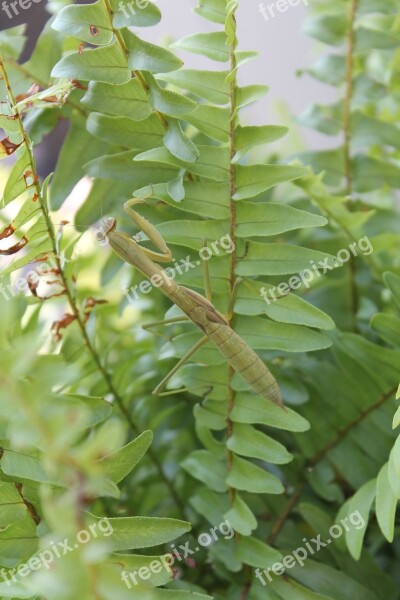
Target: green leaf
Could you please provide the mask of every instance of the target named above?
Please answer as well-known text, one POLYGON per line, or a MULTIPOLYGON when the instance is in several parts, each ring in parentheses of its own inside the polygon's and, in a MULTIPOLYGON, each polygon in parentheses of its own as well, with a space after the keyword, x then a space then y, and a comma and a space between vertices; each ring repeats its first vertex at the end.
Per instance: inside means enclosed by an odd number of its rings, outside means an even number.
POLYGON ((227 166, 229 163, 227 159, 228 151, 218 147, 198 145, 199 157, 196 162, 187 162, 176 158, 164 147, 154 149, 140 154, 135 157, 135 161, 144 161, 148 162, 153 161, 170 165, 174 165, 178 168, 185 168, 197 175, 210 178, 216 181, 227 181, 229 173, 227 166))
POLYGON ((257 521, 251 510, 241 497, 238 492, 236 492, 233 504, 229 511, 225 513, 224 517, 228 520, 234 530, 238 532, 240 535, 249 536, 257 527, 257 521))
POLYGON ((279 350, 289 352, 308 352, 328 348, 332 345, 332 341, 324 335, 309 329, 296 325, 271 322, 265 319, 255 316, 250 318, 246 317, 239 317, 237 320, 235 330, 253 349, 260 350, 279 350))
POLYGON ((233 197, 236 200, 241 200, 253 197, 266 191, 279 183, 291 181, 303 177, 307 175, 307 171, 301 167, 295 167, 283 165, 252 165, 248 166, 238 165, 235 167, 236 177, 236 191, 233 197))
POLYGON ((13 133, 17 133, 19 130, 19 126, 18 122, 15 118, 15 117, 9 114, 0 114, 0 127, 8 134, 13 133))
POLYGON ((394 538, 395 519, 397 504, 397 498, 393 491, 389 481, 388 464, 385 464, 379 472, 377 481, 376 504, 376 514, 379 526, 383 534, 388 541, 392 542, 394 538))
POLYGON ((198 450, 193 452, 181 463, 183 468, 193 477, 201 481, 207 481, 207 485, 211 490, 222 493, 227 491, 227 486, 225 481, 227 474, 227 468, 226 463, 215 459, 215 457, 209 452, 205 450, 198 450))
POLYGON ((254 203, 242 201, 237 204, 237 219, 236 236, 245 238, 260 237, 275 235, 296 229, 323 226, 329 223, 324 217, 296 209, 287 205, 271 203, 254 203))
POLYGON ((209 221, 197 221, 181 220, 179 221, 165 222, 160 225, 158 229, 167 242, 171 244, 181 245, 199 251, 203 248, 205 239, 218 240, 222 238, 227 229, 227 222, 215 220, 209 221))
POLYGON ((164 143, 166 147, 171 153, 174 156, 180 160, 187 162, 195 162, 199 157, 199 152, 195 144, 184 134, 178 121, 177 120, 169 119, 167 132, 164 138, 164 143))
POLYGON ((344 56, 332 54, 334 55, 326 55, 319 57, 311 68, 306 71, 316 79, 324 83, 334 86, 338 86, 342 84, 345 78, 346 70, 346 61, 344 56))
POLYGON ((5 529, 10 523, 23 520, 26 516, 27 510, 26 506, 23 501, 14 484, 3 482, 0 482, 0 529, 5 529))
MULTIPOLYGON (((112 530, 112 534, 107 539, 107 547, 109 551, 118 551, 131 550, 161 545, 172 541, 191 530, 191 524, 187 522, 168 518, 146 517, 124 517, 122 518, 109 518, 108 521, 112 530)), ((102 519, 92 515, 90 519, 94 523, 102 519)))
MULTIPOLYGON (((160 563, 160 556, 144 556, 132 554, 127 554, 115 553, 108 558, 107 563, 116 566, 118 570, 122 569, 136 575, 136 581, 141 583, 140 585, 146 584, 150 586, 159 586, 166 585, 171 579, 173 574, 172 570, 163 565, 162 571, 157 572, 158 566, 160 563), (141 580, 139 572, 150 576, 145 580, 141 580), (153 564, 156 560, 157 565, 153 564), (143 568, 143 572, 139 570, 143 568)), ((125 582, 122 583, 126 586, 125 582)))
POLYGON ((140 121, 148 118, 152 111, 148 97, 137 79, 131 79, 128 82, 118 86, 99 82, 90 82, 86 93, 81 102, 91 109, 120 116, 124 116, 135 121, 140 121))
POLYGON ((288 431, 299 432, 306 431, 311 427, 307 420, 289 408, 283 409, 272 403, 268 403, 263 399, 255 395, 239 393, 236 396, 234 409, 231 414, 232 421, 235 423, 252 424, 262 424, 288 431))
POLYGON ((387 161, 377 160, 366 156, 358 155, 352 160, 352 165, 354 184, 355 190, 359 192, 368 192, 387 185, 396 189, 400 188, 400 168, 396 165, 387 161))
POLYGON ((113 179, 130 182, 134 190, 150 184, 168 181, 176 177, 179 170, 177 167, 163 163, 144 161, 136 163, 132 161, 135 157, 135 152, 129 151, 109 156, 105 156, 94 160, 87 163, 84 167, 87 174, 93 177, 105 179, 113 179))
POLYGON ((307 34, 327 44, 335 46, 340 46, 345 40, 348 27, 348 20, 346 14, 335 15, 322 15, 311 18, 307 20, 304 29, 307 34))
POLYGON ((1 466, 2 470, 5 474, 18 480, 27 480, 54 485, 62 485, 62 481, 55 475, 49 475, 45 470, 40 460, 40 457, 30 455, 26 452, 23 453, 5 450, 4 449, 1 461, 1 466))
POLYGON ((200 131, 212 139, 222 142, 227 142, 229 139, 229 110, 227 109, 214 106, 200 105, 195 111, 185 116, 185 120, 194 126, 200 131))
POLYGON ((311 282, 321 277, 322 266, 327 259, 329 264, 333 269, 335 265, 339 266, 334 257, 328 254, 307 248, 280 243, 267 243, 249 242, 247 252, 244 258, 237 261, 236 273, 241 276, 260 275, 285 275, 293 273, 301 273, 307 269, 310 273, 309 278, 311 282), (318 276, 311 268, 313 264, 317 264, 320 270, 318 276))
POLYGON ((235 100, 236 109, 234 114, 235 118, 242 107, 243 108, 263 98, 267 94, 269 90, 268 86, 262 85, 250 85, 248 86, 237 88, 235 100))
POLYGON ((34 554, 38 547, 38 538, 36 532, 36 527, 30 515, 27 514, 24 520, 11 523, 0 531, 0 558, 1 564, 7 565, 11 564, 14 565, 34 554))
POLYGON ((249 126, 243 127, 239 125, 236 127, 235 138, 235 144, 236 152, 235 159, 236 161, 240 159, 248 152, 259 145, 270 143, 282 138, 289 130, 285 127, 271 125, 259 126, 249 126))
POLYGON ((142 40, 131 31, 127 29, 123 31, 123 36, 127 49, 129 53, 128 58, 128 62, 129 68, 133 71, 146 71, 152 73, 163 73, 172 71, 178 69, 183 65, 182 61, 169 51, 161 47, 142 40))
POLYGON ((200 487, 195 495, 191 497, 189 501, 196 511, 204 517, 207 521, 213 525, 216 523, 220 523, 226 518, 223 513, 229 508, 229 500, 225 495, 211 491, 208 487, 200 487))
MULTIPOLYGON (((207 187, 208 193, 206 197, 204 195, 204 179, 200 178, 195 181, 184 181, 185 197, 185 202, 182 202, 177 208, 185 212, 196 214, 203 217, 218 219, 223 219, 229 217, 229 186, 228 182, 222 183, 207 181, 207 187)), ((168 204, 172 204, 171 198, 169 197, 166 185, 156 185, 136 191, 134 194, 140 197, 150 196, 161 199, 168 204)), ((176 203, 172 202, 175 208, 176 203)))
POLYGON ((333 600, 333 596, 321 595, 301 585, 292 579, 283 579, 275 576, 269 585, 272 589, 277 592, 282 600, 333 600))
POLYGON ((73 52, 66 55, 56 64, 51 73, 52 77, 79 79, 85 81, 97 81, 105 83, 118 84, 122 84, 128 82, 131 76, 131 72, 126 63, 126 58, 117 41, 112 44, 107 46, 94 49, 88 48, 81 53, 77 52, 73 52))
POLYGON ((398 346, 400 337, 400 318, 396 316, 384 313, 375 315, 371 321, 372 326, 381 336, 385 340, 389 343, 395 345, 393 346, 398 346))
POLYGON ((185 69, 179 71, 160 76, 159 79, 163 80, 177 87, 188 91, 212 103, 220 105, 226 105, 229 101, 230 87, 226 80, 228 73, 227 71, 212 71, 185 69))
MULTIPOLYGON (((326 330, 333 329, 335 325, 332 319, 322 311, 309 303, 302 298, 291 293, 282 296, 277 289, 272 284, 268 284, 261 281, 252 281, 245 279, 238 291, 237 299, 235 305, 235 313, 243 315, 259 315, 266 314, 270 319, 280 322, 302 325, 326 330)), ((300 279, 296 288, 301 286, 300 279)))
POLYGON ((273 565, 273 564, 282 560, 282 556, 280 552, 274 549, 260 540, 253 537, 244 537, 239 541, 235 555, 242 562, 255 568, 265 568, 273 565))
POLYGON ((119 483, 124 477, 130 473, 143 457, 152 443, 153 435, 151 431, 145 431, 137 438, 125 446, 100 459, 98 463, 102 468, 102 472, 115 483, 119 483))
POLYGON ((28 182, 32 182, 32 177, 25 180, 24 176, 27 171, 30 170, 30 159, 28 151, 25 144, 24 144, 19 152, 19 156, 14 164, 5 186, 2 199, 3 207, 15 199, 27 190, 28 182))
POLYGON ((183 38, 173 44, 171 47, 197 54, 200 54, 213 60, 220 62, 227 62, 229 59, 229 49, 226 45, 226 35, 222 32, 214 32, 210 33, 203 33, 190 35, 183 38))
MULTIPOLYGON (((47 234, 35 238, 34 243, 29 245, 29 237, 28 240, 28 251, 23 256, 12 261, 4 268, 1 271, 0 277, 5 277, 11 273, 27 265, 36 260, 43 255, 46 255, 52 252, 52 244, 47 234)), ((40 229, 43 233, 43 223, 40 221, 36 221, 40 229)))
POLYGON ((100 140, 118 145, 122 139, 125 146, 133 149, 146 150, 158 145, 163 142, 164 130, 159 120, 154 114, 143 120, 138 121, 123 117, 109 116, 94 112, 89 115, 86 126, 89 133, 100 140))
POLYGON ((161 19, 161 13, 158 7, 154 3, 147 0, 144 3, 137 0, 135 3, 121 4, 120 0, 110 0, 110 3, 113 10, 113 25, 118 29, 130 26, 139 27, 149 27, 158 24, 161 19))
POLYGON ((227 446, 230 450, 242 456, 259 459, 274 464, 284 464, 290 462, 293 458, 283 445, 249 425, 235 423, 233 427, 233 435, 228 439, 227 446))
POLYGON ((351 127, 351 131, 353 147, 358 149, 367 146, 375 145, 390 146, 399 149, 400 147, 399 135, 400 131, 396 126, 378 119, 367 116, 360 112, 357 112, 352 114, 351 127))
POLYGON ((110 22, 105 3, 101 0, 95 2, 87 5, 75 5, 65 6, 57 15, 51 26, 56 30, 65 34, 73 36, 93 45, 106 45, 111 43, 113 39, 113 32, 110 26, 110 22))
POLYGON ((359 528, 352 527, 347 531, 346 529, 346 543, 352 556, 355 560, 359 560, 362 550, 363 542, 366 532, 369 520, 369 515, 376 493, 376 480, 374 479, 365 484, 358 490, 356 492, 349 502, 347 510, 347 515, 357 512, 360 514, 366 526, 359 528))
POLYGON ((207 19, 215 23, 222 24, 222 26, 225 22, 226 16, 226 7, 225 0, 199 0, 199 3, 194 10, 194 12, 207 19))
POLYGON ((227 484, 235 489, 257 494, 261 494, 265 493, 272 494, 280 494, 284 492, 284 487, 278 478, 260 467, 234 454, 232 467, 226 480, 227 484))
POLYGON ((150 102, 153 109, 167 116, 178 117, 194 111, 197 106, 196 102, 182 95, 163 88, 159 85, 154 77, 149 73, 145 73, 145 79, 150 89, 150 102))
POLYGON ((394 299, 398 307, 400 308, 400 277, 390 272, 386 272, 384 275, 384 279, 385 283, 392 293, 394 299))

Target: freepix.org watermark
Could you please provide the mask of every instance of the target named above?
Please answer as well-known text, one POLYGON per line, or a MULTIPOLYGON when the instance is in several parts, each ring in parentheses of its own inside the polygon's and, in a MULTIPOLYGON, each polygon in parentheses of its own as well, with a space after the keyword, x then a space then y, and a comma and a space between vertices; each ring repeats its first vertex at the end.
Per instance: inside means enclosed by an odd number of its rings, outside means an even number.
POLYGON ((164 269, 161 275, 155 274, 148 280, 144 280, 129 289, 125 289, 123 293, 127 298, 130 304, 139 298, 140 294, 149 294, 153 288, 159 288, 165 283, 171 286, 171 280, 175 279, 177 274, 182 275, 187 272, 200 266, 202 262, 209 261, 213 256, 217 256, 222 252, 230 255, 235 249, 235 245, 229 234, 228 234, 217 240, 212 242, 201 249, 196 260, 192 260, 190 255, 178 262, 174 261, 174 266, 164 269))
POLYGON ((49 547, 37 553, 33 556, 25 563, 21 563, 18 567, 7 570, 4 568, 0 569, 1 583, 5 583, 10 586, 12 581, 17 584, 17 576, 22 577, 26 577, 33 571, 37 571, 44 567, 49 570, 55 559, 59 559, 87 543, 93 538, 97 538, 99 533, 106 538, 113 534, 113 528, 108 518, 105 517, 91 524, 88 529, 80 530, 77 534, 76 541, 72 542, 67 538, 63 541, 55 543, 51 542, 49 547))
POLYGON ((277 16, 286 12, 292 7, 296 7, 302 4, 308 7, 309 3, 309 0, 276 0, 267 4, 262 1, 259 5, 259 11, 262 15, 264 17, 265 21, 269 21, 277 16))
POLYGON ((20 9, 27 10, 31 8, 32 4, 37 4, 43 1, 41 0, 16 0, 11 2, 7 2, 7 0, 3 0, 1 7, 2 11, 5 12, 9 19, 11 19, 20 14, 20 9))
MULTIPOLYGON (((119 3, 119 10, 123 13, 125 18, 128 19, 130 15, 135 15, 138 10, 142 10, 146 9, 149 5, 149 0, 131 0, 129 3, 122 0, 119 3)), ((152 0, 152 3, 156 3, 160 0, 152 0)))
POLYGON ((267 289, 263 286, 260 290, 260 295, 268 305, 277 301, 288 294, 293 290, 298 290, 303 284, 308 290, 312 282, 330 271, 341 267, 353 257, 359 256, 359 250, 365 256, 369 256, 374 250, 371 242, 366 235, 357 242, 350 244, 348 248, 344 248, 339 251, 333 261, 329 257, 320 262, 310 261, 311 268, 305 269, 297 275, 291 277, 287 282, 283 282, 276 286, 267 289))
MULTIPOLYGON (((25 10, 30 9, 33 3, 37 4, 43 1, 41 0, 15 0, 9 3, 7 0, 3 0, 1 7, 2 11, 6 13, 9 19, 11 19, 20 14, 20 9, 25 10)), ((145 10, 149 5, 149 0, 132 0, 129 2, 125 2, 121 0, 119 4, 119 9, 127 20, 132 15, 136 14, 138 10, 145 10)), ((156 3, 160 0, 152 0, 153 3, 156 3)))
POLYGON ((197 546, 191 549, 189 541, 177 547, 174 543, 170 545, 171 553, 166 554, 150 562, 149 566, 144 566, 134 571, 122 571, 121 578, 129 589, 149 579, 152 574, 158 574, 165 570, 170 573, 172 566, 178 562, 185 562, 189 565, 193 559, 191 557, 200 551, 201 547, 206 548, 217 542, 221 536, 226 540, 233 539, 235 532, 227 519, 215 527, 211 528, 209 532, 205 532, 199 535, 197 539, 197 546))
POLYGON ((320 534, 311 539, 303 538, 304 546, 301 546, 291 553, 284 556, 281 562, 277 562, 264 570, 256 569, 255 574, 258 580, 265 586, 268 584, 264 578, 265 576, 270 583, 274 576, 281 576, 288 570, 298 565, 303 568, 308 557, 314 555, 322 549, 328 546, 336 539, 342 536, 345 530, 347 533, 353 527, 358 530, 365 527, 365 521, 359 511, 355 511, 347 517, 341 519, 340 523, 336 523, 331 526, 328 533, 330 537, 323 541, 320 534))

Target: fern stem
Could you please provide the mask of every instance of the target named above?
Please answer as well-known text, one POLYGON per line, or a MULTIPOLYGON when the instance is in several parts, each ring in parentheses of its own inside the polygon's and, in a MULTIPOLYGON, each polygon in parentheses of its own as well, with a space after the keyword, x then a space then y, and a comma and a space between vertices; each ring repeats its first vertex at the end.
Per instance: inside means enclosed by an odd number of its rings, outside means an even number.
MULTIPOLYGON (((230 195, 229 214, 229 230, 232 247, 236 249, 236 202, 234 199, 236 192, 236 173, 234 159, 236 152, 236 112, 237 66, 236 49, 238 44, 236 34, 236 17, 235 10, 231 16, 234 30, 233 38, 230 44, 230 72, 232 75, 230 82, 229 99, 230 121, 229 142, 230 160, 229 175, 230 195)), ((236 393, 232 386, 232 380, 235 372, 232 366, 228 365, 228 409, 226 421, 227 429, 227 439, 233 436, 233 423, 231 417, 235 404, 236 393)), ((229 285, 231 298, 235 294, 236 286, 236 253, 235 251, 230 254, 229 277, 229 285)), ((252 570, 248 565, 244 565, 244 570, 246 579, 240 595, 240 600, 247 600, 249 594, 252 586, 253 574, 252 570)), ((228 449, 227 454, 228 471, 231 471, 233 464, 233 452, 228 449)), ((228 490, 231 505, 235 504, 236 490, 230 486, 228 490)), ((233 326, 234 311, 233 308, 229 317, 229 326, 233 326)), ((227 0, 227 9, 230 5, 232 0, 227 0)), ((236 538, 239 542, 241 536, 236 533, 236 538)))
MULTIPOLYGON (((122 397, 114 386, 111 376, 103 364, 89 336, 83 319, 80 313, 68 279, 65 273, 59 256, 53 224, 50 218, 47 207, 44 201, 40 184, 36 172, 36 164, 30 139, 27 134, 22 121, 10 83, 6 68, 2 59, 0 57, 0 68, 7 90, 12 110, 16 118, 22 140, 27 150, 30 169, 33 174, 35 190, 38 198, 39 205, 45 221, 46 227, 52 246, 52 250, 59 274, 71 311, 80 330, 86 347, 115 401, 134 435, 140 434, 140 430, 134 421, 125 405, 122 397)), ((181 515, 185 519, 185 510, 182 502, 172 483, 166 475, 158 458, 150 448, 148 454, 169 491, 181 515)))
MULTIPOLYGON (((352 177, 351 150, 351 105, 353 94, 354 47, 355 41, 355 20, 358 0, 350 0, 348 38, 346 58, 346 89, 344 101, 343 114, 344 148, 344 154, 346 186, 346 192, 350 202, 352 199, 353 188, 352 177)), ((359 301, 356 280, 356 266, 355 257, 351 256, 349 263, 349 279, 350 291, 351 313, 353 316, 353 330, 357 332, 357 314, 359 305, 359 301)))
MULTIPOLYGON (((380 407, 397 392, 398 384, 380 397, 378 401, 370 406, 359 414, 358 417, 349 423, 343 428, 338 431, 337 435, 320 450, 308 461, 305 471, 309 471, 315 468, 340 442, 344 440, 351 431, 360 424, 363 420, 380 407)), ((306 481, 302 481, 290 499, 284 510, 276 522, 268 539, 268 543, 273 544, 301 497, 306 487, 306 481)))
POLYGON ((346 68, 346 88, 344 101, 343 116, 344 148, 345 175, 346 181, 346 192, 350 200, 352 195, 352 177, 351 154, 351 105, 353 94, 353 81, 354 59, 355 31, 355 20, 358 0, 350 0, 349 19, 349 25, 347 37, 346 68))
MULTIPOLYGON (((230 129, 229 138, 230 160, 229 176, 230 192, 230 203, 229 208, 230 220, 229 227, 232 246, 236 248, 236 206, 234 198, 236 191, 236 184, 235 169, 233 161, 236 152, 235 143, 235 139, 236 121, 235 117, 236 105, 236 92, 237 80, 236 75, 230 81, 229 103, 230 113, 230 129)), ((227 438, 229 439, 233 434, 233 424, 231 418, 231 414, 234 408, 235 398, 235 392, 232 387, 231 383, 235 372, 232 366, 228 365, 228 411, 226 420, 227 428, 227 438)), ((229 277, 230 295, 234 293, 236 277, 235 275, 236 257, 236 253, 232 252, 230 256, 229 277)), ((237 44, 235 39, 230 45, 230 71, 236 73, 237 64, 235 52, 237 44)), ((227 449, 227 454, 228 470, 231 471, 233 464, 233 452, 227 449)), ((236 489, 229 487, 229 496, 231 504, 235 502, 236 489)), ((230 318, 229 325, 232 326, 233 314, 233 309, 230 318)), ((233 15, 233 19, 236 25, 235 15, 233 15)), ((229 7, 229 0, 227 0, 227 4, 229 7)))

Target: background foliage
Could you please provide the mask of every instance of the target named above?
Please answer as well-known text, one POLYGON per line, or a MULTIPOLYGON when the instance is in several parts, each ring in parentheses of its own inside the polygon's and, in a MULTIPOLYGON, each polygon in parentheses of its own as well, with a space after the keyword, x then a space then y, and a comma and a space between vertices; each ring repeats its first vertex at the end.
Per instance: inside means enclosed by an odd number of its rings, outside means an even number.
MULTIPOLYGON (((337 89, 337 100, 333 106, 312 105, 298 120, 333 138, 334 149, 279 157, 271 144, 285 135, 286 129, 276 125, 253 126, 243 121, 243 108, 263 98, 268 89, 256 84, 241 88, 238 76, 255 54, 242 48, 236 34, 237 0, 200 0, 194 10, 210 23, 210 33, 191 34, 167 48, 146 43, 142 28, 157 25, 162 15, 154 2, 127 17, 117 0, 101 0, 86 6, 57 0, 48 4, 52 15, 27 63, 18 62, 24 45, 24 26, 0 32, 1 157, 15 159, 3 169, 1 227, 2 272, 0 334, 2 354, 1 389, 0 555, 4 581, 0 583, 1 597, 58 599, 193 598, 336 600, 399 598, 397 502, 400 496, 399 415, 395 400, 399 379, 400 285, 398 188, 400 184, 398 114, 399 27, 398 0, 315 0, 305 30, 320 43, 318 60, 302 72, 337 89), (147 197, 142 214, 157 226, 178 260, 198 255, 205 239, 218 240, 229 234, 236 249, 209 260, 213 303, 226 314, 236 289, 230 325, 261 356, 279 382, 286 411, 253 394, 210 343, 197 352, 170 382, 170 396, 153 397, 150 392, 199 337, 193 326, 174 324, 155 337, 140 327, 144 324, 180 314, 156 289, 131 303, 126 292, 143 278, 95 240, 92 226, 99 229, 103 212, 117 216, 120 227, 133 234, 133 224, 123 215, 122 204, 132 196, 147 197), (132 572, 170 550, 170 542, 196 544, 197 536, 228 519, 236 537, 216 542, 189 561, 129 589, 121 579, 121 571, 132 572), (264 588, 253 572, 272 565, 314 535, 324 534, 335 521, 359 510, 366 526, 352 531, 264 588), (7 583, 8 572, 59 540, 75 539, 77 533, 105 515, 115 528, 112 537, 94 539, 47 568, 7 583), (320 260, 333 264, 338 251, 367 236, 374 252, 353 259, 274 302, 260 296, 320 260), (34 149, 62 118, 70 125, 54 174, 43 182, 37 177, 34 149), (186 69, 180 56, 191 52, 215 61, 213 70, 186 69), (17 283, 30 271, 29 286, 17 283), (74 188, 85 176, 90 186, 74 188)), ((203 270, 199 267, 178 277, 180 283, 204 294, 203 270)))

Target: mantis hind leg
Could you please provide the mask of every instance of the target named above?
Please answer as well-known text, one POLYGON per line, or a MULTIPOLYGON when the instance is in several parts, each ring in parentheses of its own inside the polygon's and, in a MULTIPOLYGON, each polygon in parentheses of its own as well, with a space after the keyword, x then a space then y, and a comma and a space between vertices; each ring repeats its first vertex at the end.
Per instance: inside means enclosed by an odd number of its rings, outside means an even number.
POLYGON ((239 288, 239 287, 243 281, 243 278, 239 277, 235 279, 235 280, 228 306, 226 317, 229 323, 232 319, 234 315, 234 306, 236 301, 239 288))
POLYGON ((167 375, 163 379, 157 387, 152 392, 154 396, 170 395, 174 393, 178 393, 182 391, 190 391, 185 388, 185 389, 172 392, 160 393, 163 388, 165 387, 168 382, 179 369, 188 361, 190 357, 208 341, 208 336, 204 336, 184 355, 167 375))
MULTIPOLYGON (((205 296, 208 301, 212 303, 212 293, 211 280, 209 271, 208 262, 207 260, 203 260, 202 264, 204 281, 205 296)), ((202 249, 207 248, 207 244, 208 242, 206 238, 204 241, 203 239, 203 244, 202 249)))
POLYGON ((168 336, 161 334, 157 331, 153 331, 153 328, 160 326, 166 326, 177 323, 186 322, 190 320, 188 316, 182 315, 180 316, 174 317, 162 320, 155 321, 147 323, 142 325, 142 329, 146 330, 157 336, 161 337, 165 339, 170 340, 168 336))

